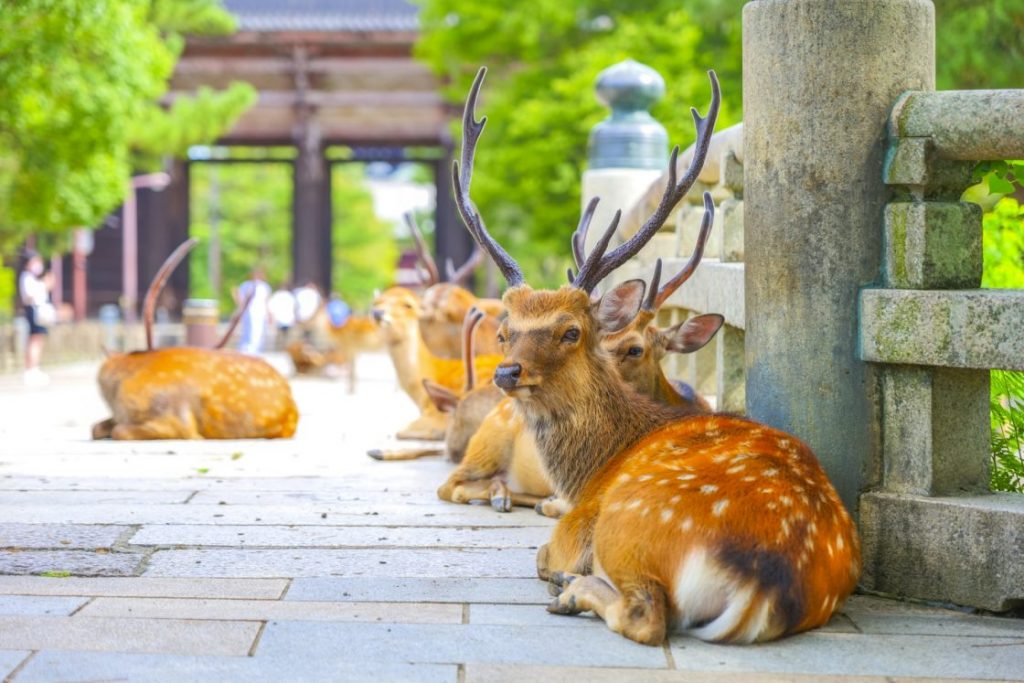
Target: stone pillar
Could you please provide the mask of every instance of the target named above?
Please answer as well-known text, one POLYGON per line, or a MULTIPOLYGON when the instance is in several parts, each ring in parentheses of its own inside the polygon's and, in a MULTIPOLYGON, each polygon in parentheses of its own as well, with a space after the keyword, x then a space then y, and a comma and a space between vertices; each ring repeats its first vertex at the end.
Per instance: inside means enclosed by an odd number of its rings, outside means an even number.
MULTIPOLYGON (((651 68, 630 59, 603 70, 595 83, 598 99, 611 109, 611 115, 592 129, 588 145, 588 167, 582 178, 582 208, 594 197, 600 197, 601 201, 593 217, 585 248, 589 252, 618 209, 626 210, 633 206, 666 169, 668 161, 668 136, 663 126, 651 117, 647 110, 663 97, 665 90, 664 79, 651 68)), ((612 246, 623 240, 613 239, 612 246)))
POLYGON ((878 377, 858 355, 857 295, 860 287, 879 281, 883 211, 888 195, 883 179, 886 123, 894 103, 903 90, 934 90, 934 7, 929 0, 861 0, 852 4, 824 0, 756 0, 745 5, 743 16, 745 206, 747 411, 751 416, 807 440, 822 462, 846 504, 853 512, 868 469, 875 467, 880 448, 878 377))

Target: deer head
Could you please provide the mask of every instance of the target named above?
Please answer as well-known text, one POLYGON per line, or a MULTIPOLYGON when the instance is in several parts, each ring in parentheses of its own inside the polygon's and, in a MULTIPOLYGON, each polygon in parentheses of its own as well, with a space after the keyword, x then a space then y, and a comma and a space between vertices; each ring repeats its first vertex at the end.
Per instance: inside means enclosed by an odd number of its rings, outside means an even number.
MULTIPOLYGON (((488 253, 510 285, 502 300, 509 314, 498 333, 506 359, 496 369, 495 382, 504 392, 526 402, 536 401, 549 407, 570 397, 587 392, 600 393, 615 376, 599 346, 599 338, 622 331, 634 320, 644 303, 645 283, 641 280, 632 280, 616 286, 599 299, 591 300, 598 283, 637 253, 653 237, 695 182, 706 156, 720 102, 719 84, 713 71, 709 72, 713 95, 706 118, 691 110, 698 133, 694 155, 686 172, 677 180, 678 147, 671 152, 667 187, 655 211, 633 237, 609 252, 608 247, 622 213, 618 211, 588 257, 582 255, 582 238, 589 226, 597 200, 591 202, 576 231, 574 250, 580 262, 577 274, 570 271, 570 283, 555 291, 536 291, 528 285, 518 264, 489 233, 469 194, 476 146, 487 119, 476 121, 475 108, 486 70, 481 68, 470 91, 463 116, 463 139, 461 157, 453 166, 453 182, 457 207, 474 240, 488 253)), ((711 226, 714 208, 709 193, 703 195, 705 211, 701 229, 704 239, 711 226)), ((701 258, 702 244, 679 277, 676 287, 691 274, 701 258)))

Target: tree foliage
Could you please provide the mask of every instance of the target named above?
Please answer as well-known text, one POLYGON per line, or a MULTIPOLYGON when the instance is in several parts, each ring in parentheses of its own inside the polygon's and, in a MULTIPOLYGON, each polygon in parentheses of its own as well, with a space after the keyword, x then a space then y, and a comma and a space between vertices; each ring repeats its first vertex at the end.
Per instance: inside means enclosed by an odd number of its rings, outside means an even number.
POLYGON ((218 136, 255 98, 250 86, 236 85, 222 93, 201 93, 193 100, 180 100, 167 112, 158 105, 183 44, 182 31, 225 33, 234 29, 234 19, 213 0, 21 0, 5 4, 0 16, 0 134, 0 248, 17 242, 29 231, 59 231, 96 224, 123 199, 133 167, 152 167, 161 155, 180 153, 188 146, 218 136))
MULTIPOLYGON (((704 69, 715 68, 721 80, 724 101, 718 129, 741 120, 741 17, 744 0, 653 0, 643 3, 621 0, 538 0, 528 3, 482 3, 463 0, 423 0, 423 36, 416 53, 450 81, 448 96, 461 103, 479 64, 491 67, 480 108, 488 117, 488 129, 481 141, 473 189, 474 198, 494 234, 508 244, 534 281, 546 284, 560 283, 569 254, 567 236, 576 222, 580 205, 579 180, 585 164, 585 145, 590 128, 607 114, 594 98, 593 83, 598 71, 628 57, 652 66, 664 76, 668 85, 666 97, 651 113, 667 127, 673 144, 688 145, 694 137, 687 107, 705 108, 708 94, 704 69)), ((937 4, 937 75, 939 88, 1018 87, 1024 80, 1024 41, 1024 0, 946 0, 937 4)))

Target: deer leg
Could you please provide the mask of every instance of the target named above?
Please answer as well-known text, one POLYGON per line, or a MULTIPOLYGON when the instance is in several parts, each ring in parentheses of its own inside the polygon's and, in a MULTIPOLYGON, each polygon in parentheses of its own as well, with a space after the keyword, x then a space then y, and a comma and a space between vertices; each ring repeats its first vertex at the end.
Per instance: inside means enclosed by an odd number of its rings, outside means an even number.
POLYGON ((367 455, 375 460, 384 461, 400 461, 417 459, 421 457, 441 455, 444 453, 444 449, 439 447, 423 447, 425 448, 411 449, 390 450, 384 449, 371 449, 367 451, 367 455))
POLYGON ((175 416, 168 416, 164 415, 139 424, 118 424, 113 429, 111 435, 114 440, 149 440, 172 439, 196 439, 200 438, 193 420, 185 421, 175 416))
POLYGON ((396 438, 403 440, 417 440, 440 441, 444 440, 447 424, 447 415, 442 413, 426 412, 397 433, 396 438))
POLYGON ((538 514, 556 519, 561 517, 568 513, 571 508, 571 504, 565 499, 554 494, 539 501, 535 506, 535 510, 538 514))
POLYGON ((490 500, 490 486, 488 481, 480 480, 462 480, 451 477, 446 483, 439 488, 438 493, 439 498, 455 503, 465 504, 476 501, 485 501, 490 500))
POLYGON ((560 519, 553 531, 550 541, 538 550, 537 561, 538 577, 548 581, 557 571, 566 574, 586 574, 590 572, 593 555, 593 531, 599 510, 599 500, 591 500, 580 502, 560 519))
POLYGON ((92 427, 91 431, 93 440, 97 440, 111 438, 113 430, 116 424, 113 418, 108 418, 108 419, 95 423, 92 427))
POLYGON ((642 644, 658 645, 664 642, 666 634, 666 600, 664 591, 658 589, 652 590, 638 585, 629 587, 621 593, 608 582, 598 576, 590 575, 570 580, 562 592, 548 605, 547 610, 554 614, 574 615, 591 610, 603 620, 611 630, 642 644))

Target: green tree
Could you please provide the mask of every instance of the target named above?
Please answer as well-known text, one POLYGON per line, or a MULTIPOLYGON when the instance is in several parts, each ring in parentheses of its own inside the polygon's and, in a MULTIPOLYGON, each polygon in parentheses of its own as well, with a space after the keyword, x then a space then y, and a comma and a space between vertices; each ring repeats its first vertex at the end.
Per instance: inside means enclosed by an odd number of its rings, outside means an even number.
POLYGON ((365 185, 365 167, 361 164, 350 163, 335 165, 332 176, 333 218, 333 242, 332 277, 334 288, 355 309, 367 308, 372 299, 374 290, 386 287, 393 281, 398 255, 398 246, 394 237, 394 226, 375 215, 371 196, 365 185))
POLYGON ((201 93, 193 100, 180 100, 167 112, 158 105, 183 44, 182 31, 231 32, 235 20, 213 0, 21 0, 6 4, 0 15, 0 132, 0 248, 18 243, 28 231, 65 231, 76 226, 94 226, 123 199, 133 167, 152 167, 160 155, 180 153, 188 146, 218 136, 255 98, 249 86, 237 85, 220 94, 201 93))

